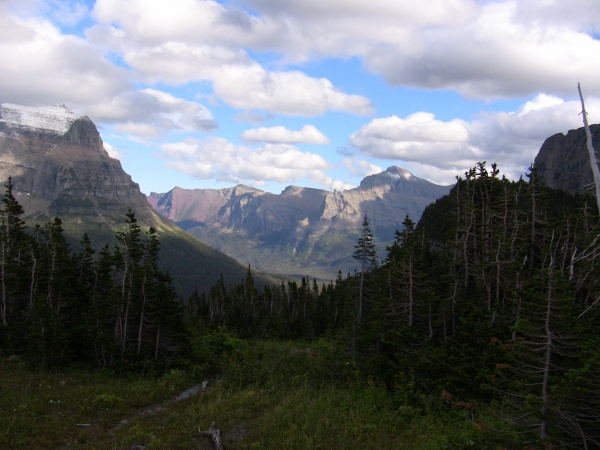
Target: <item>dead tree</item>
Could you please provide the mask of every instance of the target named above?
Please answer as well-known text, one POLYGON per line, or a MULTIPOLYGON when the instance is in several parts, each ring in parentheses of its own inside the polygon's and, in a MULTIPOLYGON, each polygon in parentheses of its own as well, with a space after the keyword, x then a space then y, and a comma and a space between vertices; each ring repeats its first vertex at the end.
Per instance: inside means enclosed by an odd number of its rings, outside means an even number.
POLYGON ((582 108, 582 113, 584 126, 586 134, 587 146, 588 154, 589 152, 590 164, 592 169, 595 187, 598 209, 600 212, 600 171, 598 168, 598 163, 593 146, 591 133, 589 127, 587 119, 587 113, 585 109, 584 101, 580 85, 578 82, 578 90, 581 102, 582 108))

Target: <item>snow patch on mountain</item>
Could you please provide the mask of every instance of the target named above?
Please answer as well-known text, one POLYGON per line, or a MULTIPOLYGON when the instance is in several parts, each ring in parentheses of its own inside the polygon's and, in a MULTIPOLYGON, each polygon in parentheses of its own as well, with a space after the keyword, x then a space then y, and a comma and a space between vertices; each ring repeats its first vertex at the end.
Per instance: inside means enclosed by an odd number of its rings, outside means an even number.
POLYGON ((414 177, 413 176, 410 172, 404 169, 394 166, 390 166, 384 173, 393 179, 402 179, 409 180, 414 177))
POLYGON ((7 103, 0 104, 0 121, 12 127, 25 127, 63 135, 68 131, 73 123, 81 117, 71 111, 63 104, 58 104, 49 106, 33 107, 18 105, 7 103))

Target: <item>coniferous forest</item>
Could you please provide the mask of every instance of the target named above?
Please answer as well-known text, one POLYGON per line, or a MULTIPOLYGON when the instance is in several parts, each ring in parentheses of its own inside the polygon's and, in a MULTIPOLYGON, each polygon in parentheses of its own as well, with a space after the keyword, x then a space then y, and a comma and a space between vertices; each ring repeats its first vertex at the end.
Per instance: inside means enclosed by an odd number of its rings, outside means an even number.
POLYGON ((600 448, 600 224, 594 198, 547 189, 532 166, 525 180, 508 181, 494 164, 479 163, 458 179, 451 193, 428 207, 417 225, 407 216, 392 245, 382 250, 374 245, 368 217, 364 218, 360 237, 353 250, 357 270, 324 284, 306 278, 263 286, 255 285, 250 266, 243 282, 229 287, 220 278, 209 292, 194 292, 190 298, 179 299, 169 274, 157 270, 160 242, 156 230, 141 231, 131 210, 125 216, 125 230, 116 232, 119 245, 96 252, 85 234, 77 251, 66 245, 58 218, 42 226, 26 227, 9 180, 0 211, 0 275, 1 279, 0 346, 3 355, 18 354, 35 365, 49 367, 79 364, 153 374, 172 368, 188 368, 199 355, 193 344, 223 334, 247 341, 334 342, 337 355, 360 385, 383 387, 397 409, 420 417, 452 412, 475 424, 480 432, 498 436, 510 429, 509 447, 600 448), (485 426, 479 417, 484 414, 488 418, 485 426))

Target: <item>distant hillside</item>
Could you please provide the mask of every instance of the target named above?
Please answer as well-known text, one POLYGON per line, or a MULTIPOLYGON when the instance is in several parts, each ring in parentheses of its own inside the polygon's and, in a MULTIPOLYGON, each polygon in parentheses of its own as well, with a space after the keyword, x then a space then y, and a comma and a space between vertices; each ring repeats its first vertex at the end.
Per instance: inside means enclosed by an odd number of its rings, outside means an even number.
POLYGON ((360 231, 360 224, 366 214, 382 256, 386 248, 393 240, 395 231, 402 228, 402 222, 408 214, 416 223, 426 205, 449 192, 451 186, 438 186, 397 167, 391 167, 382 173, 366 177, 357 188, 340 192, 290 186, 278 195, 243 185, 220 190, 206 189, 185 190, 177 187, 165 194, 151 193, 147 200, 157 211, 212 246, 242 262, 268 272, 288 276, 308 276, 320 279, 334 279, 339 269, 345 274, 355 271, 356 263, 352 256, 360 231))
MULTIPOLYGON (((97 249, 108 243, 115 244, 114 233, 124 228, 126 211, 131 207, 144 230, 153 225, 158 230, 161 241, 160 265, 163 270, 168 270, 174 277, 180 294, 188 295, 196 287, 203 292, 216 283, 221 272, 227 282, 239 282, 247 271, 247 267, 194 238, 155 212, 149 205, 139 187, 122 168, 118 160, 110 158, 104 148, 98 131, 90 118, 77 116, 62 105, 46 107, 28 107, 3 103, 0 107, 0 183, 5 184, 9 176, 13 176, 14 194, 25 210, 25 218, 30 224, 43 223, 56 216, 62 219, 66 234, 72 244, 76 244, 84 232, 88 233, 97 249)), ((267 280, 258 274, 254 277, 259 283, 267 280)))

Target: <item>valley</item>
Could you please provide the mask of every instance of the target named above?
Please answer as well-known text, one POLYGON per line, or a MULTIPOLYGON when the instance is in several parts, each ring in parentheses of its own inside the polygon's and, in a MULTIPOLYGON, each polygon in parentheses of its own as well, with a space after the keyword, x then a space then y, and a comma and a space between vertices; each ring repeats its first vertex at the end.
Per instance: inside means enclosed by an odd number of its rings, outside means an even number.
POLYGON ((600 441, 598 328, 599 218, 594 198, 577 187, 568 190, 549 187, 543 179, 561 179, 554 163, 582 146, 579 130, 569 133, 568 146, 542 146, 537 161, 519 181, 508 180, 495 163, 477 162, 452 187, 435 186, 396 166, 364 179, 359 187, 340 192, 290 186, 278 195, 242 185, 220 190, 179 190, 145 197, 134 182, 104 150, 92 122, 58 107, 40 109, 1 105, 0 144, 5 189, 0 210, 0 360, 3 379, 0 412, 12 419, 8 428, 0 430, 0 444, 7 447, 154 448, 207 448, 206 431, 218 426, 228 448, 364 447, 369 448, 509 448, 563 446, 594 448, 600 441), (241 263, 190 235, 199 234, 242 258, 255 258, 241 263), (207 387, 176 403, 172 400, 179 392, 207 381, 207 387), (285 279, 256 270, 261 265, 285 279))

